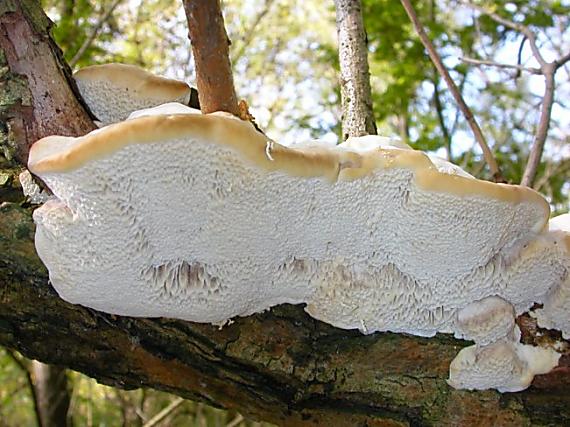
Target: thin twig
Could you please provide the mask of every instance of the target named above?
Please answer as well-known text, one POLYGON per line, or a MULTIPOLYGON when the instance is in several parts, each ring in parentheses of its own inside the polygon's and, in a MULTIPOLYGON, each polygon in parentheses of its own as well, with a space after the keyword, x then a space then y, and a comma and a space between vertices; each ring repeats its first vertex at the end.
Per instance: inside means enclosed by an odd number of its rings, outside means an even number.
POLYGON ((432 82, 434 89, 434 104, 436 111, 441 130, 445 141, 445 146, 447 154, 447 161, 453 162, 451 147, 451 136, 446 125, 444 116, 443 111, 443 106, 439 90, 439 82, 438 75, 436 69, 435 75, 432 82))
POLYGON ((147 422, 142 427, 152 427, 156 425, 165 418, 172 413, 184 402, 184 398, 179 397, 174 400, 165 408, 154 416, 147 422))
MULTIPOLYGON (((570 52, 564 55, 560 58, 552 62, 547 62, 542 55, 538 46, 536 36, 530 28, 524 25, 509 20, 483 7, 471 3, 467 1, 461 0, 462 3, 475 10, 487 16, 496 22, 512 29, 520 33, 528 40, 533 56, 540 66, 540 73, 534 73, 544 75, 545 81, 545 91, 542 101, 542 105, 537 129, 524 173, 520 184, 532 188, 541 159, 550 124, 552 108, 554 102, 555 82, 555 75, 557 70, 570 60, 570 52)), ((533 72, 528 69, 524 67, 524 71, 533 72)), ((520 54, 522 47, 519 50, 519 62, 520 60, 520 54)))
POLYGON ((269 12, 274 0, 266 0, 262 8, 256 16, 253 21, 250 27, 245 31, 241 41, 241 45, 234 55, 232 55, 232 62, 235 63, 242 57, 247 48, 250 44, 256 34, 257 27, 258 27, 262 20, 269 12))
MULTIPOLYGON (((524 36, 519 46, 519 48, 517 54, 517 65, 522 65, 522 54, 524 46, 527 40, 526 36, 525 38, 524 36)), ((517 80, 521 75, 521 70, 517 70, 517 72, 515 76, 515 80, 517 80)))
POLYGON ((481 65, 490 66, 498 68, 509 69, 513 69, 519 71, 524 71, 533 74, 537 75, 541 75, 543 73, 540 69, 532 67, 525 67, 520 65, 512 64, 508 64, 500 63, 489 60, 483 60, 465 57, 462 57, 458 59, 466 63, 477 65, 481 65))
POLYGON ((119 5, 122 0, 115 0, 104 14, 99 20, 93 28, 88 38, 84 42, 73 57, 69 62, 70 67, 73 68, 82 57, 86 51, 91 45, 97 36, 104 23, 109 20, 115 8, 119 5))
POLYGON ((38 398, 34 384, 34 380, 31 372, 27 365, 23 362, 15 352, 10 350, 6 350, 6 353, 13 362, 15 363, 25 376, 27 385, 31 395, 33 403, 35 416, 38 426, 42 426, 42 418, 38 398))
POLYGON ((226 425, 226 427, 237 427, 243 420, 244 422, 244 418, 241 414, 237 414, 237 415, 231 422, 226 425))
POLYGON ((483 152, 484 157, 488 165, 493 178, 497 182, 505 182, 497 163, 473 114, 463 99, 461 94, 444 65, 435 48, 431 42, 418 18, 414 9, 409 0, 400 0, 414 26, 433 63, 446 82, 448 87, 459 106, 471 128, 473 133, 483 152))
POLYGON ((535 179, 537 170, 540 163, 547 135, 550 123, 550 118, 554 99, 555 83, 554 77, 556 70, 555 64, 551 63, 542 67, 545 77, 545 91, 540 114, 539 122, 525 170, 520 184, 524 186, 532 187, 535 179))
POLYGON ((512 29, 524 35, 528 39, 533 55, 542 67, 547 64, 546 60, 543 57, 538 47, 536 36, 530 28, 522 24, 516 23, 505 18, 483 7, 479 6, 467 1, 462 1, 460 2, 475 10, 487 16, 496 22, 512 29))
POLYGON ((554 61, 555 64, 557 69, 561 67, 570 60, 570 51, 564 55, 560 58, 554 61))

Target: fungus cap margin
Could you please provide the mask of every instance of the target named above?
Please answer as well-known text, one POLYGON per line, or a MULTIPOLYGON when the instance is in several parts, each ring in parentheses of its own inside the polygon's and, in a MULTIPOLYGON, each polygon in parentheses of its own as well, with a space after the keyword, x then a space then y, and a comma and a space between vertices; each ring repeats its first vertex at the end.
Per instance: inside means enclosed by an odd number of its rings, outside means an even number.
POLYGON ((155 107, 166 102, 174 101, 188 104, 190 100, 192 89, 184 82, 152 74, 136 66, 116 63, 96 65, 81 69, 74 74, 74 78, 80 93, 91 111, 97 118, 98 127, 126 120, 130 113, 144 108, 155 107))
POLYGON ((140 95, 150 99, 163 100, 167 98, 174 99, 181 97, 189 97, 191 89, 187 83, 174 79, 159 76, 133 65, 117 63, 94 65, 82 68, 75 72, 73 76, 76 81, 83 82, 105 81, 115 86, 122 88, 128 88, 134 91, 140 95))
POLYGON ((543 216, 533 229, 537 233, 543 230, 547 223, 550 206, 540 194, 529 188, 515 185, 499 184, 440 172, 427 155, 420 151, 395 148, 378 148, 359 153, 346 149, 324 145, 320 147, 313 146, 305 148, 301 145, 291 148, 272 142, 249 123, 212 112, 206 115, 183 114, 146 116, 111 125, 77 138, 54 136, 41 139, 32 146, 28 163, 30 171, 36 174, 71 171, 92 160, 106 157, 128 145, 166 141, 174 138, 195 137, 207 139, 235 150, 255 165, 266 171, 282 171, 298 177, 323 177, 334 181, 338 179, 348 181, 364 177, 379 169, 406 168, 415 172, 415 184, 425 191, 444 192, 461 197, 475 195, 510 203, 531 203, 543 210, 543 216), (271 160, 266 154, 271 144, 271 160))

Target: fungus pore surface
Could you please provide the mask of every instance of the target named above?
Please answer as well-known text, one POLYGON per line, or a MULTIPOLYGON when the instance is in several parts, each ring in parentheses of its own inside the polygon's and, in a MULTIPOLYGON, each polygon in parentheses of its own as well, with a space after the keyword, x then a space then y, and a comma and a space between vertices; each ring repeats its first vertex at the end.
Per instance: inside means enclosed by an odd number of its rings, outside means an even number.
MULTIPOLYGON (((287 147, 270 141, 250 124, 223 114, 200 115, 187 107, 172 105, 135 114, 134 118, 77 138, 47 137, 32 146, 28 168, 50 187, 55 197, 34 212, 37 252, 48 268, 51 282, 63 299, 117 315, 178 318, 198 322, 223 323, 235 316, 248 315, 282 303, 305 303, 310 315, 340 328, 357 328, 366 333, 381 331, 403 332, 425 336, 447 331, 486 344, 506 342, 484 353, 498 355, 523 372, 538 372, 514 345, 513 316, 546 299, 551 289, 559 289, 568 277, 568 252, 547 228, 549 208, 542 196, 528 188, 479 181, 441 159, 433 161, 423 153, 381 137, 354 138, 335 147, 314 142, 287 147)), ((456 373, 449 383, 465 385, 456 373)), ((518 389, 518 383, 502 387, 506 390, 518 389)), ((464 360, 456 365, 473 369, 464 360)))
POLYGON ((191 89, 185 82, 154 75, 136 66, 117 63, 95 65, 83 68, 74 73, 74 78, 81 94, 87 104, 102 126, 125 120, 132 111, 152 107, 169 102, 179 102, 187 105, 190 99, 191 89))
MULTIPOLYGON (((561 331, 564 339, 570 339, 570 258, 567 264, 567 270, 566 279, 560 282, 553 287, 544 300, 543 308, 539 309, 535 312, 539 326, 550 329, 557 329, 561 331)), ((554 218, 550 222, 550 232, 544 244, 556 246, 570 255, 570 214, 565 214, 554 218)))
POLYGON ((516 392, 526 389, 531 383, 535 375, 548 373, 552 369, 557 366, 560 354, 549 348, 534 347, 506 340, 501 340, 486 346, 472 346, 462 349, 452 362, 450 368, 450 376, 448 383, 455 388, 474 390, 482 390, 494 388, 501 392, 516 392))

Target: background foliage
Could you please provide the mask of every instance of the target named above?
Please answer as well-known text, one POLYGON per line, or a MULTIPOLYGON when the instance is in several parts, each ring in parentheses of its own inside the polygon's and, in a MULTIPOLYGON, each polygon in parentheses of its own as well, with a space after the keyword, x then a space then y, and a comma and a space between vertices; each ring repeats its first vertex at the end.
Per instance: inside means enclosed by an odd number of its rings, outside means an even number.
MULTIPOLYGON (((335 18, 332 2, 321 0, 227 0, 223 3, 238 96, 246 99, 259 124, 276 140, 288 142, 319 138, 335 143, 340 129, 340 108, 337 71, 335 18)), ((417 1, 414 5, 431 38, 482 127, 508 181, 516 184, 520 181, 536 125, 544 86, 543 79, 517 70, 483 66, 461 61, 462 57, 535 67, 528 44, 521 35, 455 0, 417 1)), ((379 133, 398 137, 419 149, 432 151, 459 164, 477 177, 488 178, 482 156, 450 94, 426 54, 398 0, 363 0, 375 112, 379 133)), ((74 68, 114 61, 136 64, 154 72, 194 82, 193 66, 184 13, 180 2, 168 0, 43 0, 43 6, 55 23, 53 35, 74 68)), ((176 399, 163 393, 142 390, 126 392, 104 387, 77 373, 69 373, 73 394, 70 414, 76 425, 141 425, 176 399)), ((569 210, 570 177, 570 67, 567 63, 557 75, 556 101, 544 158, 535 187, 549 198, 555 212, 564 212, 569 210)), ((550 60, 570 50, 570 2, 561 0, 477 1, 504 18, 529 26, 537 35, 541 51, 550 60)), ((21 367, 22 357, 0 350, 0 426, 36 425, 28 382, 21 367)), ((235 415, 190 402, 183 402, 160 425, 254 425, 235 415)))

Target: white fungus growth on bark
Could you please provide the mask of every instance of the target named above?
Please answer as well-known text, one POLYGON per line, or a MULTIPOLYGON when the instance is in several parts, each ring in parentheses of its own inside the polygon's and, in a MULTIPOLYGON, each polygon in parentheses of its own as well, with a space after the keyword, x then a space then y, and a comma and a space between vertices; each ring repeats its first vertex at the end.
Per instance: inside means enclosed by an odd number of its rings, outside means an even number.
POLYGON ((456 337, 474 341, 480 345, 485 345, 504 338, 509 337, 518 338, 515 328, 515 311, 513 306, 509 303, 501 298, 494 296, 490 296, 478 301, 473 302, 465 307, 457 313, 456 337))
POLYGON ((190 97, 191 89, 185 82, 154 75, 136 66, 116 63, 96 65, 83 68, 74 73, 74 79, 81 94, 90 109, 97 118, 101 126, 125 120, 132 111, 153 107, 167 102, 176 102, 188 104, 190 97))
POLYGON ((494 388, 501 392, 516 392, 526 389, 531 383, 535 375, 548 373, 552 369, 557 366, 560 354, 551 349, 530 346, 508 340, 500 340, 489 345, 483 346, 472 346, 462 349, 452 362, 450 368, 450 378, 447 382, 454 388, 473 390, 482 390, 494 388))
MULTIPOLYGON (((564 339, 570 339, 570 261, 568 261, 569 266, 566 271, 566 279, 554 285, 544 300, 543 308, 535 311, 539 327, 560 330, 564 339)), ((570 254, 570 213, 553 218, 550 222, 550 227, 551 231, 548 237, 546 244, 557 246, 560 250, 570 254)))
POLYGON ((478 181, 451 163, 424 154, 394 140, 373 136, 353 138, 335 147, 315 142, 287 147, 271 142, 248 123, 220 114, 203 115, 187 107, 171 104, 132 114, 130 119, 77 138, 51 136, 38 141, 30 150, 29 169, 48 185, 56 197, 35 211, 37 252, 48 268, 52 284, 63 299, 117 315, 176 318, 219 324, 284 303, 305 303, 308 314, 335 326, 370 333, 381 331, 404 332, 425 337, 444 332, 475 341, 475 346, 462 350, 451 366, 449 383, 454 387, 514 391, 526 388, 535 374, 546 372, 557 364, 558 353, 521 345, 513 317, 526 311, 535 303, 545 303, 538 322, 568 331, 568 274, 570 267, 568 228, 548 231, 549 206, 543 197, 529 188, 478 181))
POLYGON ((39 186, 34 180, 32 176, 28 170, 25 170, 19 174, 19 181, 21 185, 23 193, 28 199, 32 204, 41 204, 47 201, 51 197, 46 192, 42 190, 39 186))

